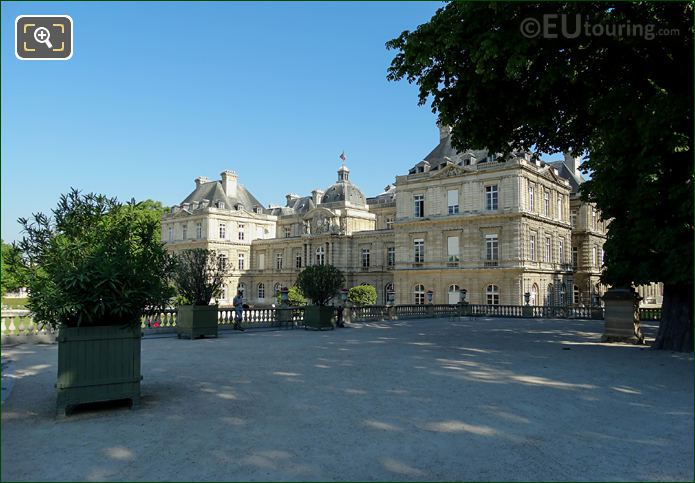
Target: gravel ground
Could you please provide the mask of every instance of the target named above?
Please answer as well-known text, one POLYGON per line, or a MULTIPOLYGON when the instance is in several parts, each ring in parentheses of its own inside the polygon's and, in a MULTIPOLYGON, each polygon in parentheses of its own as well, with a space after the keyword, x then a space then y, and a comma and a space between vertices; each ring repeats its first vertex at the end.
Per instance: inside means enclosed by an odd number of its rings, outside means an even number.
POLYGON ((136 410, 111 403, 56 421, 54 389, 57 353, 56 345, 22 345, 3 348, 3 355, 10 358, 14 386, 2 409, 2 480, 78 481, 315 480, 329 481, 420 480, 632 481, 639 480, 693 480, 693 355, 661 352, 642 347, 600 344, 601 322, 556 320, 441 319, 361 324, 331 332, 289 331, 224 332, 219 339, 181 340, 169 336, 142 340, 142 406, 136 410))

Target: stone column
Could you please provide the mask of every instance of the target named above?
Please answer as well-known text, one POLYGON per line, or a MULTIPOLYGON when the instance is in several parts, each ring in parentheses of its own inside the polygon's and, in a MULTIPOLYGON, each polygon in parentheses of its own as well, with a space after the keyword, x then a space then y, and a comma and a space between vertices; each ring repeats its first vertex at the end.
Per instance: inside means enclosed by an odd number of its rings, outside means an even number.
POLYGON ((610 288, 602 297, 605 303, 604 326, 604 332, 602 338, 602 342, 625 342, 637 344, 644 344, 644 338, 640 329, 639 314, 638 310, 640 297, 632 288, 610 288))

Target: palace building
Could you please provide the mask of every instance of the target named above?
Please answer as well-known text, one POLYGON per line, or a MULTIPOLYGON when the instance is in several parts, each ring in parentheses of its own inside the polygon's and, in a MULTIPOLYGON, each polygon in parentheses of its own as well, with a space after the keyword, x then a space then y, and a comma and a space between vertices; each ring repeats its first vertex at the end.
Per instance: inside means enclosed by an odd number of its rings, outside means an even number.
POLYGON ((469 303, 523 305, 525 292, 530 292, 532 305, 590 305, 603 290, 599 282, 607 227, 594 206, 579 200, 578 189, 583 180, 578 170, 579 160, 566 155, 563 161, 546 163, 524 151, 504 157, 482 150, 456 151, 451 145, 450 128, 440 127, 439 144, 426 156, 385 188, 383 193, 367 198, 350 179, 350 170, 344 165, 338 169, 336 182, 324 190, 315 189, 308 195, 287 194, 284 206, 264 206, 239 182, 234 171, 222 171, 220 180, 196 179, 194 191, 162 218, 162 238, 170 249, 206 248, 215 250, 229 272, 219 304, 230 304, 238 288, 250 304, 271 305, 280 287, 293 285, 299 272, 308 265, 333 264, 345 273, 347 287, 363 284, 374 285, 378 295, 377 304, 423 304, 430 289, 435 304, 458 303, 460 289, 467 289, 469 303))

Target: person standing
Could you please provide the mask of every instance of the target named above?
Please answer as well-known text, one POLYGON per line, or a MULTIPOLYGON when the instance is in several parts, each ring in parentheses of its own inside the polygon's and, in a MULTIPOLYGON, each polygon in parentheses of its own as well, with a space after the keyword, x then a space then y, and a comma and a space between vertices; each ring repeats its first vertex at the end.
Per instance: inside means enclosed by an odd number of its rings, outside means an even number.
POLYGON ((236 296, 234 297, 233 302, 235 315, 234 318, 234 330, 239 330, 243 331, 246 330, 242 328, 241 324, 243 317, 243 299, 242 292, 238 291, 236 296))
POLYGON ((344 306, 340 305, 337 308, 337 324, 336 322, 337 327, 343 328, 345 327, 343 317, 344 306))

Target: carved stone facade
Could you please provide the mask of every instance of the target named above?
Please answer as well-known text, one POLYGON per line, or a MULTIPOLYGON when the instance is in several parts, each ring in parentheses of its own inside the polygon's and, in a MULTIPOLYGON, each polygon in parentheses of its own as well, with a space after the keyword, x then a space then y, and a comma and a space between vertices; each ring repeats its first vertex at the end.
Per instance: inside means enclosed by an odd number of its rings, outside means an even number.
POLYGON ((426 291, 433 290, 433 303, 457 303, 460 289, 466 289, 470 303, 523 304, 525 291, 530 293, 533 305, 590 304, 603 289, 598 281, 607 226, 592 205, 580 202, 577 189, 582 180, 576 161, 568 156, 562 161, 544 164, 525 151, 503 158, 483 150, 457 152, 451 147, 449 130, 443 128, 437 148, 378 195, 367 199, 350 180, 348 167, 340 166, 337 181, 324 191, 317 189, 307 196, 287 194, 285 206, 263 207, 247 190, 238 184, 234 172, 225 171, 217 182, 198 177, 195 191, 162 218, 162 238, 172 250, 201 247, 217 250, 232 270, 219 303, 228 305, 239 287, 250 304, 264 305, 274 304, 277 289, 294 284, 297 274, 307 265, 331 263, 346 273, 346 287, 367 283, 376 287, 379 303, 424 303, 426 291))

